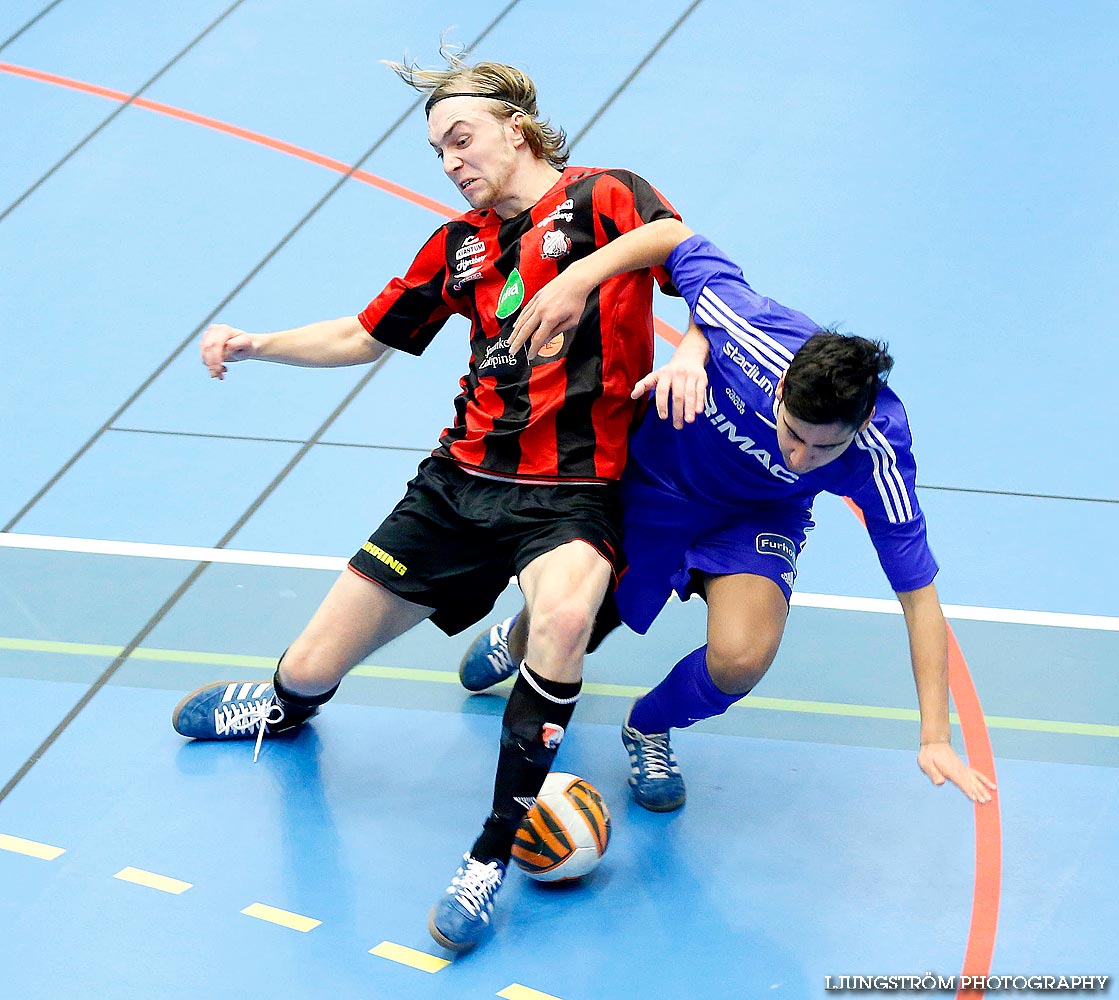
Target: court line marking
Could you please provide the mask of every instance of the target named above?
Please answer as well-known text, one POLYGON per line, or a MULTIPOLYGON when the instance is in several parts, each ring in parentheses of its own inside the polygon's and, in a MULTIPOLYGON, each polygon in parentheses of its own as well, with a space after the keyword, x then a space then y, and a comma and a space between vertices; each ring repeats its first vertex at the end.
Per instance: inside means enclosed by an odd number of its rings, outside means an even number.
POLYGON ((256 902, 241 910, 242 914, 305 933, 321 925, 321 921, 293 912, 256 902))
MULTIPOLYGON (((161 543, 136 542, 7 532, 0 532, 0 548, 6 548, 198 562, 341 572, 348 563, 347 557, 218 548, 161 543)), ((1119 616, 1112 616, 949 604, 942 604, 944 615, 950 619, 1009 624, 1119 632, 1119 616)), ((794 606, 894 615, 902 615, 900 604, 892 599, 794 592, 792 602, 794 606)))
POLYGON ((135 884, 170 894, 179 895, 193 887, 191 883, 163 875, 128 866, 114 875, 115 879, 135 884))
POLYGON ((384 941, 369 950, 369 954, 379 957, 432 974, 436 973, 451 964, 450 961, 430 954, 388 941, 384 941))
POLYGON ((514 983, 498 993, 496 995, 504 1000, 558 1000, 560 999, 550 994, 544 993, 516 983, 514 983))
POLYGON ((3 850, 43 860, 53 860, 65 853, 65 849, 26 839, 6 834, 0 833, 0 850, 3 850))
MULTIPOLYGON (((847 703, 775 698, 752 695, 732 705, 732 711, 757 710, 900 721, 919 721, 919 712, 915 709, 847 703)), ((275 657, 158 648, 136 647, 127 659, 133 660, 190 664, 203 664, 273 672, 276 664, 275 657)), ((983 716, 989 728, 1080 736, 1119 738, 1119 725, 999 716, 983 716)), ((0 650, 113 658, 123 653, 123 647, 113 645, 6 637, 0 636, 0 650)), ((385 680, 461 685, 457 672, 360 664, 349 674, 385 680)), ((648 692, 648 687, 585 681, 582 691, 586 694, 631 700, 648 692)), ((958 725, 962 721, 957 713, 950 713, 950 722, 958 725)), ((499 687, 508 687, 512 681, 507 680, 499 687)))
MULTIPOLYGON (((1000 798, 996 789, 989 804, 976 803, 973 808, 975 828, 974 838, 975 852, 971 918, 960 977, 985 977, 990 972, 996 940, 1001 898, 1002 848, 1000 798)), ((952 628, 947 625, 949 690, 960 717, 967 764, 998 782, 989 729, 991 722, 985 719, 975 686, 964 655, 952 628)), ((981 1000, 985 992, 959 988, 955 1000, 981 1000)))
POLYGON ((64 1, 62 0, 54 0, 33 16, 4 41, 0 46, 0 51, 6 49, 52 10, 64 1))

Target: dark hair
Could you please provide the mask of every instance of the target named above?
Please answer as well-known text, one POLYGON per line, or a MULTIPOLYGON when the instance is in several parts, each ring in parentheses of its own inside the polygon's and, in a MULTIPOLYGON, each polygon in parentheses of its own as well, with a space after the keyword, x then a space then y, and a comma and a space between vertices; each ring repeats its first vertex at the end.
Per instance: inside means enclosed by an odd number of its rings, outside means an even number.
POLYGON ((796 418, 812 424, 841 423, 858 428, 872 413, 878 393, 893 365, 885 343, 822 329, 804 343, 795 354, 784 376, 783 403, 796 418))

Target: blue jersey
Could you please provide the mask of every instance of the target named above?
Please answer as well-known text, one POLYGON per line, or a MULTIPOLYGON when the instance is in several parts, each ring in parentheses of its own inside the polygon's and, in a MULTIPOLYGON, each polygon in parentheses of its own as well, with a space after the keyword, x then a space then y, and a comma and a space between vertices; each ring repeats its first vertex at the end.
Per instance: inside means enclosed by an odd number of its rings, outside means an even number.
POLYGON ((927 544, 925 520, 915 492, 916 467, 906 412, 896 393, 883 385, 871 423, 836 460, 800 476, 784 467, 777 437, 775 388, 797 349, 820 328, 809 317, 756 293, 733 262, 702 236, 693 236, 674 249, 666 267, 712 349, 707 367, 709 385, 704 412, 680 431, 650 408, 631 441, 630 461, 637 475, 676 497, 690 498, 719 512, 763 503, 810 510, 814 497, 823 491, 850 498, 860 507, 881 564, 895 592, 914 590, 931 582, 939 568, 927 544))

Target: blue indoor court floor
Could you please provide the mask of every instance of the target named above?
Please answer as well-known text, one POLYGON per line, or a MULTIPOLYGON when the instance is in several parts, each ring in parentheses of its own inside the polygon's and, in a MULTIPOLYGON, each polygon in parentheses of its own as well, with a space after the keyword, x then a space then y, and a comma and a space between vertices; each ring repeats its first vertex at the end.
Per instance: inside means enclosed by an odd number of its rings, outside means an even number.
MULTIPOLYGON (((1119 8, 1109 3, 654 2, 385 3, 380 0, 204 0, 155 8, 130 0, 4 0, 0 15, 0 453, 0 996, 14 998, 489 998, 557 1000, 826 997, 829 975, 1119 975, 1119 923, 1119 465, 1114 458, 1119 174, 1119 8), (266 679, 351 554, 389 510, 447 422, 467 356, 465 325, 452 320, 420 360, 397 354, 370 369, 314 370, 247 364, 209 381, 196 346, 210 321, 267 331, 360 311, 460 203, 429 148, 421 102, 379 60, 408 56, 435 67, 442 31, 480 57, 521 65, 537 80, 542 111, 569 132, 574 162, 636 169, 741 265, 753 286, 827 324, 889 341, 921 464, 918 480, 953 636, 954 744, 999 781, 994 802, 977 808, 951 787, 935 789, 916 767, 917 715, 904 623, 861 524, 841 500, 821 496, 781 654, 756 692, 724 716, 673 735, 689 795, 681 812, 650 814, 629 800, 619 727, 631 701, 703 638, 700 602, 672 603, 645 638, 619 631, 587 660, 585 694, 556 766, 594 782, 612 810, 612 844, 597 871, 575 886, 543 887, 514 872, 498 899, 494 939, 457 959, 431 941, 425 919, 487 812, 505 689, 472 697, 458 685, 457 664, 476 629, 450 639, 426 623, 358 666, 325 712, 297 734, 267 740, 255 765, 251 743, 187 744, 169 725, 182 694, 213 679, 266 679)), ((661 330, 683 329, 680 301, 656 297, 661 330)), ((520 606, 510 587, 493 619, 520 606)))

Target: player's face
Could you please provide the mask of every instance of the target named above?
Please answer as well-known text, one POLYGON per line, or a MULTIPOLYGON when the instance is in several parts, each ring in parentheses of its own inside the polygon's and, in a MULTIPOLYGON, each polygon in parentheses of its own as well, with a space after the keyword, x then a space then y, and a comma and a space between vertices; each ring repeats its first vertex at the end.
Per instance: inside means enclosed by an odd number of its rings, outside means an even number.
POLYGON ((429 142, 442 162, 444 171, 474 209, 493 208, 499 211, 502 203, 515 197, 513 184, 519 161, 517 152, 523 141, 517 128, 509 121, 500 121, 492 115, 494 102, 483 98, 461 97, 442 100, 433 107, 429 121, 429 142))
POLYGON ((859 429, 842 422, 815 424, 801 420, 790 413, 787 407, 779 401, 776 418, 778 442, 786 469, 799 475, 818 469, 839 457, 849 447, 859 429))

